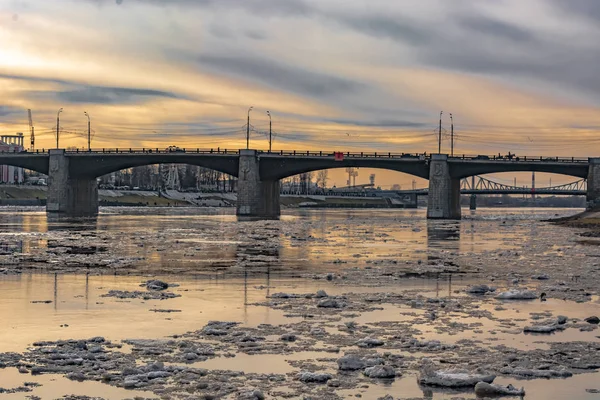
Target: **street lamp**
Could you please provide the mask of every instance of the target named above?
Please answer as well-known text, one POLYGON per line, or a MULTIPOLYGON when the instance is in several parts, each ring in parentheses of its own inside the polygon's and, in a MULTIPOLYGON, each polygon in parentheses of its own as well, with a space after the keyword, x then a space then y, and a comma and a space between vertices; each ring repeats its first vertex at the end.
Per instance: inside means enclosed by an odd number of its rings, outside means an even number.
POLYGON ((440 111, 439 129, 438 138, 438 154, 441 154, 441 133, 442 121, 442 117, 443 111, 440 111))
POLYGON ((453 158, 454 154, 454 140, 453 123, 453 118, 452 113, 450 113, 451 125, 451 155, 453 158))
POLYGON ((63 108, 58 109, 57 118, 56 137, 56 147, 58 150, 59 146, 59 140, 60 122, 60 113, 63 112, 63 108))
POLYGON ((272 148, 272 119, 270 111, 267 111, 267 115, 269 116, 270 123, 269 121, 269 152, 271 152, 272 148))
POLYGON ((252 105, 248 110, 247 117, 247 137, 247 145, 246 149, 249 149, 249 137, 250 119, 250 112, 252 111, 253 107, 252 105))
POLYGON ((89 114, 85 111, 84 110, 84 115, 87 116, 88 120, 88 151, 91 151, 91 123, 89 114))

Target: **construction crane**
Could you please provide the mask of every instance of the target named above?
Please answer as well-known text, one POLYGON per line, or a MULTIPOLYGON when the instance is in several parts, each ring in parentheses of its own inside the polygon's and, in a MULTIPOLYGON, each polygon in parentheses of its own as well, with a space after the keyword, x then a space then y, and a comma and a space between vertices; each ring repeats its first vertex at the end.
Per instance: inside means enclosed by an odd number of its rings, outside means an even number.
POLYGON ((34 128, 33 124, 32 117, 31 109, 28 109, 28 113, 30 132, 30 150, 33 151, 34 151, 35 147, 35 139, 34 128))

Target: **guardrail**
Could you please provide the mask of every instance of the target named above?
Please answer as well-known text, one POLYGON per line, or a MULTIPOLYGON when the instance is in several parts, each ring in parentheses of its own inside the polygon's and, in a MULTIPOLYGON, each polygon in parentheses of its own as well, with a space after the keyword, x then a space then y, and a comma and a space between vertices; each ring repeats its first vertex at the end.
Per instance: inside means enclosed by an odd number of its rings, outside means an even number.
MULTIPOLYGON (((345 152, 323 151, 285 151, 259 151, 259 154, 279 156, 293 156, 300 157, 304 156, 313 157, 334 157, 336 153, 343 155, 344 158, 393 158, 427 160, 431 160, 431 154, 423 153, 411 153, 371 152, 345 152)), ((461 155, 459 156, 449 156, 449 160, 467 160, 490 161, 541 162, 558 162, 581 163, 587 163, 589 158, 565 157, 527 156, 478 155, 461 155)))
POLYGON ((72 150, 65 150, 65 154, 211 154, 234 155, 240 154, 238 150, 220 149, 221 148, 213 149, 201 149, 199 148, 193 149, 183 148, 169 149, 133 148, 115 148, 111 149, 107 148, 102 149, 82 150, 78 149, 72 150))
MULTIPOLYGON (((299 157, 335 157, 336 153, 344 158, 406 159, 407 160, 431 160, 431 154, 423 153, 402 153, 380 152, 347 152, 325 151, 290 151, 286 150, 274 151, 262 151, 260 150, 256 152, 260 155, 299 157)), ((208 154, 235 155, 239 154, 239 150, 235 150, 216 148, 207 149, 171 148, 164 149, 154 148, 103 148, 89 150, 81 149, 65 150, 65 154, 184 154, 208 154)), ((490 156, 486 155, 463 155, 456 156, 449 156, 449 160, 454 161, 458 160, 475 161, 499 161, 522 162, 546 162, 579 163, 588 163, 588 158, 576 157, 519 156, 495 155, 490 156)), ((33 151, 27 150, 0 151, 0 154, 47 154, 50 150, 42 149, 38 149, 33 151)))
POLYGON ((415 153, 402 153, 380 152, 347 152, 325 151, 286 151, 283 150, 279 151, 257 151, 261 155, 286 156, 292 156, 301 157, 305 156, 312 157, 334 157, 337 153, 343 155, 344 158, 400 158, 420 160, 424 160, 430 157, 422 153, 421 154, 415 153))
POLYGON ((584 163, 588 163, 588 158, 574 157, 558 157, 536 156, 496 156, 478 155, 476 156, 463 155, 459 156, 455 156, 449 157, 449 160, 464 160, 487 161, 501 161, 524 162, 553 162, 584 163))
POLYGON ((31 154, 48 154, 48 151, 44 149, 38 150, 40 149, 32 151, 28 150, 24 150, 18 151, 19 150, 7 151, 0 151, 0 154, 26 154, 24 155, 31 154))

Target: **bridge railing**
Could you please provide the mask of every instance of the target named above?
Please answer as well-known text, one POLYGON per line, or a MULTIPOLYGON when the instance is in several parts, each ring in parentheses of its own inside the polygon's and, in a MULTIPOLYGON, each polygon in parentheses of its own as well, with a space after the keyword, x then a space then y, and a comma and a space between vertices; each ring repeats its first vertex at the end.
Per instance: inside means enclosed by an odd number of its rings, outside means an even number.
POLYGON ((262 155, 285 156, 314 157, 334 157, 336 153, 340 154, 345 158, 390 158, 424 160, 429 157, 422 153, 402 153, 380 152, 346 152, 324 151, 299 151, 295 150, 293 151, 281 150, 279 151, 259 151, 258 153, 262 155))
MULTIPOLYGON (((281 150, 279 151, 257 151, 262 155, 285 156, 312 157, 333 157, 337 154, 341 154, 345 158, 365 158, 386 159, 429 160, 432 154, 422 153, 403 153, 381 152, 350 152, 281 150)), ((155 148, 108 148, 85 150, 87 149, 66 149, 64 153, 71 154, 171 154, 175 153, 198 154, 212 154, 235 155, 239 154, 239 150, 224 149, 218 148, 203 149, 199 148, 181 148, 174 146, 165 149, 155 148)), ((563 157, 500 155, 463 155, 449 156, 449 160, 501 161, 520 162, 547 162, 570 163, 588 163, 588 158, 580 157, 563 157)), ((47 154, 50 149, 22 150, 15 150, 9 151, 0 151, 0 154, 47 154)))
POLYGON ((501 161, 524 162, 552 162, 575 163, 588 163, 588 158, 578 157, 561 157, 557 156, 553 157, 543 156, 519 156, 513 155, 509 156, 505 155, 494 155, 490 156, 486 155, 462 155, 458 156, 449 157, 450 160, 465 160, 488 161, 501 161))
POLYGON ((211 154, 234 155, 240 154, 238 150, 224 149, 218 148, 214 149, 186 148, 161 149, 157 148, 105 148, 101 149, 95 149, 89 150, 81 149, 65 150, 65 154, 211 154))
POLYGON ((30 150, 26 149, 22 150, 18 150, 14 149, 15 150, 8 151, 4 150, 0 151, 0 154, 47 154, 48 152, 47 150, 43 149, 30 150))

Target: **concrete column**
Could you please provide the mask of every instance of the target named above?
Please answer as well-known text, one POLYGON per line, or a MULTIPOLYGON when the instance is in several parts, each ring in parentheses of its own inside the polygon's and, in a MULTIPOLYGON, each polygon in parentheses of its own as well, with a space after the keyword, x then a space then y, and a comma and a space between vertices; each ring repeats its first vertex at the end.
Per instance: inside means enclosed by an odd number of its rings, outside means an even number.
POLYGON ((237 193, 238 198, 237 203, 237 216, 244 218, 250 218, 265 219, 278 218, 280 215, 280 200, 279 181, 260 181, 260 162, 256 150, 240 150, 239 163, 239 171, 237 193))
POLYGON ((433 154, 431 158, 430 165, 429 187, 427 217, 429 219, 461 219, 460 196, 460 180, 452 178, 450 174, 450 167, 448 163, 448 155, 442 154, 433 154))
POLYGON ((70 176, 69 159, 61 149, 50 150, 49 159, 48 190, 47 195, 47 212, 61 216, 70 217, 95 217, 98 213, 98 188, 96 178, 73 178, 70 176))
POLYGON ((596 209, 600 209, 600 158, 589 158, 589 166, 587 180, 587 192, 586 197, 588 210, 596 209))
POLYGON ((477 205, 476 201, 477 197, 475 194, 471 194, 470 199, 470 210, 475 210, 477 209, 477 205))

